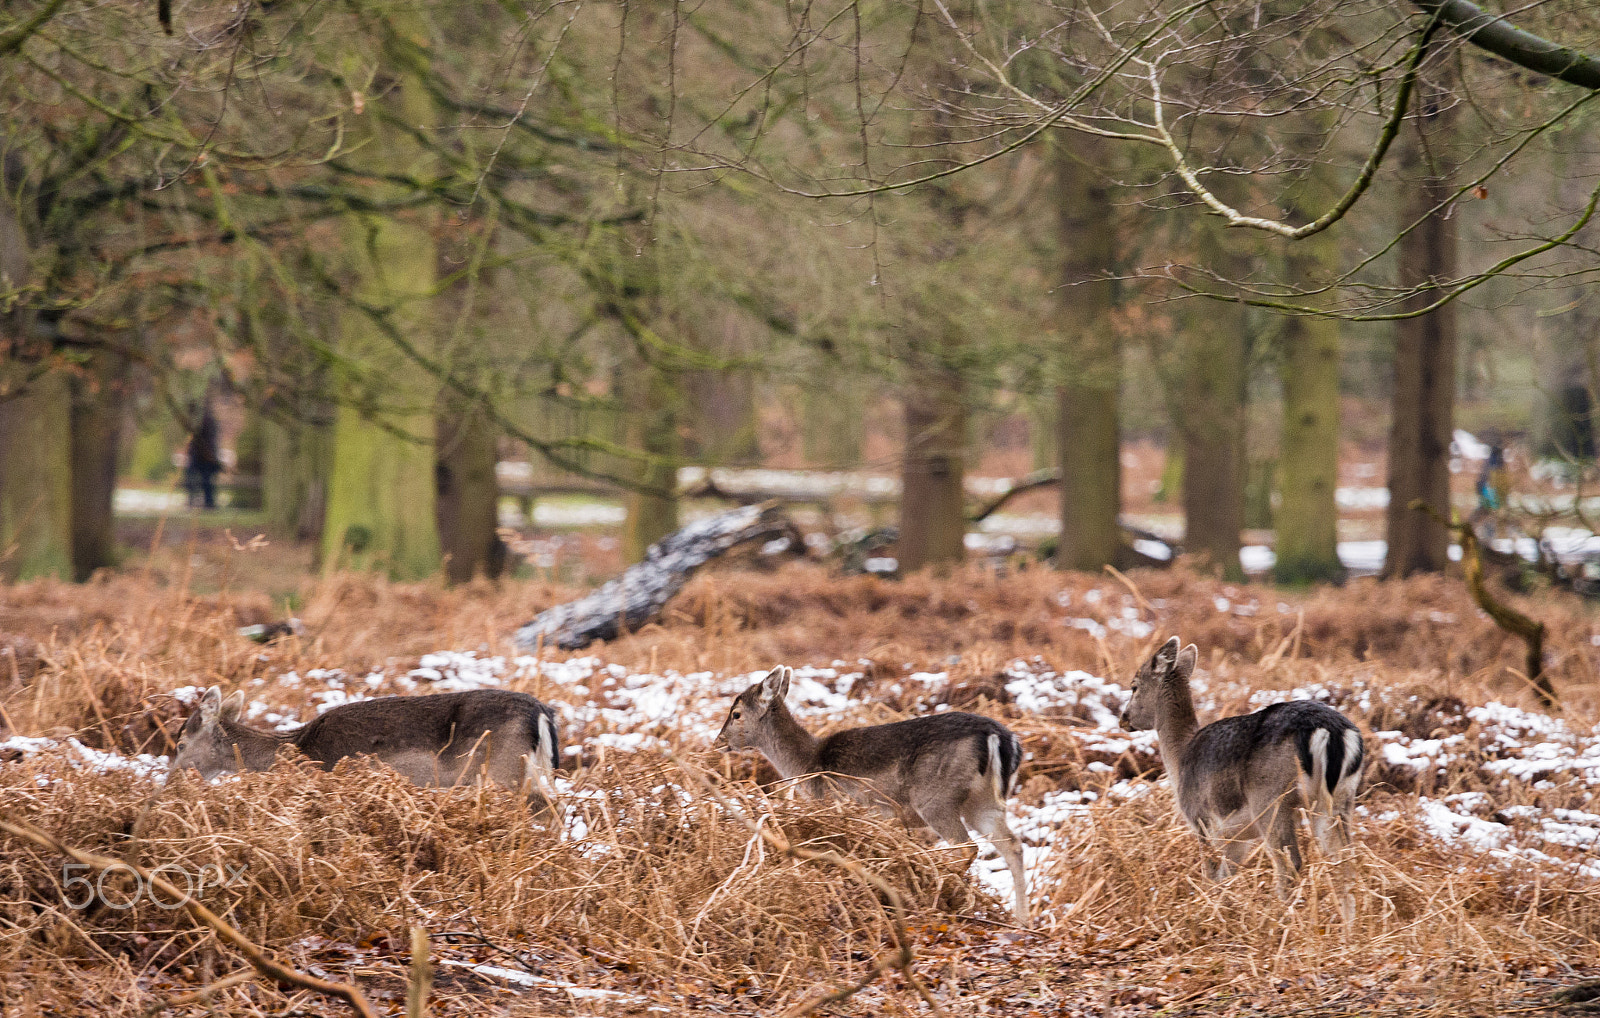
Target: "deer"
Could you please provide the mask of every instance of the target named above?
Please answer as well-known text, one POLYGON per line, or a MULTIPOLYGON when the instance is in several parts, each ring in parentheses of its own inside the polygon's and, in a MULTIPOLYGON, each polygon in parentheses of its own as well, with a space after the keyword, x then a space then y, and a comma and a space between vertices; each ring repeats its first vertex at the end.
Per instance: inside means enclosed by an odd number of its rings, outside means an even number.
POLYGON ((395 696, 351 702, 334 707, 303 726, 282 734, 252 729, 239 721, 245 698, 241 689, 224 700, 218 686, 208 688, 184 724, 169 774, 195 770, 204 780, 235 771, 264 771, 270 769, 281 746, 293 746, 327 771, 347 757, 372 756, 422 787, 466 784, 481 776, 509 789, 525 789, 532 800, 543 800, 547 776, 559 766, 559 748, 554 710, 527 693, 490 689, 417 696, 395 696))
MULTIPOLYGON (((1124 730, 1156 730, 1161 758, 1172 783, 1180 813, 1201 842, 1203 867, 1209 880, 1225 881, 1259 844, 1265 841, 1273 867, 1279 896, 1286 899, 1302 865, 1297 836, 1299 809, 1305 809, 1314 835, 1325 856, 1339 861, 1349 847, 1353 808, 1362 781, 1364 754, 1362 733, 1346 716, 1324 703, 1302 700, 1274 704, 1250 714, 1224 718, 1199 727, 1189 684, 1199 654, 1193 643, 1179 651, 1180 641, 1175 635, 1138 669, 1120 721, 1124 730)), ((1337 890, 1345 923, 1355 922, 1355 897, 1346 885, 1337 890)))
POLYGON ((1015 887, 1014 914, 1020 926, 1030 924, 1023 858, 1019 842, 1006 820, 1006 807, 1022 757, 1021 742, 1005 725, 981 715, 953 711, 892 723, 846 729, 819 739, 806 730, 785 705, 794 670, 778 665, 738 695, 714 744, 730 751, 756 749, 805 796, 822 799, 839 793, 914 826, 930 828, 952 846, 973 845, 961 871, 968 869, 979 854, 970 831, 987 837, 1004 858, 1015 887))

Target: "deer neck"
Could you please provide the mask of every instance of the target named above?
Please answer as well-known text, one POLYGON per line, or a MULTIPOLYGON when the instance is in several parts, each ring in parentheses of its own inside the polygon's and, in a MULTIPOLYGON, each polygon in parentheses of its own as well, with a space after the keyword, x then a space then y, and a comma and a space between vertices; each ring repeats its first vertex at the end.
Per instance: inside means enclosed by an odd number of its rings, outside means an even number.
POLYGON ((773 713, 768 726, 757 748, 761 751, 785 779, 790 779, 813 771, 820 743, 793 716, 785 706, 780 705, 773 713))
POLYGON ((286 733, 264 732, 233 722, 224 721, 222 727, 227 740, 237 748, 239 759, 249 770, 266 770, 271 768, 280 746, 287 744, 299 745, 296 736, 305 731, 305 727, 286 733))
POLYGON ((1175 782, 1179 779, 1185 753, 1198 728, 1190 687, 1186 680, 1163 684, 1157 703, 1156 726, 1160 752, 1164 766, 1175 782))

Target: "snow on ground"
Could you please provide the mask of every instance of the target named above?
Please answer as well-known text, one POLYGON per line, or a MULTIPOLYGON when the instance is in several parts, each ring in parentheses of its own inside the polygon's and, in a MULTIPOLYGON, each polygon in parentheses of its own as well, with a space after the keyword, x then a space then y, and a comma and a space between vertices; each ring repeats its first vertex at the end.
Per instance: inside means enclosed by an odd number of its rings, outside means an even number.
MULTIPOLYGON (((51 757, 75 768, 98 772, 127 771, 141 777, 162 778, 167 770, 168 757, 145 754, 129 756, 85 746, 75 738, 55 739, 14 735, 0 742, 0 763, 15 755, 51 757)), ((56 779, 42 773, 38 778, 41 786, 51 784, 56 779)))
MULTIPOLYGON (((315 712, 376 695, 466 690, 532 682, 546 689, 564 724, 567 753, 574 758, 584 746, 622 752, 706 745, 717 735, 731 698, 765 673, 639 672, 592 654, 553 661, 527 655, 508 658, 450 649, 422 656, 415 668, 353 676, 335 667, 254 679, 245 716, 255 724, 287 731, 310 718, 276 704, 275 689, 309 695, 315 712)), ((1373 732, 1374 756, 1383 765, 1423 774, 1475 769, 1483 785, 1506 793, 1473 792, 1417 800, 1415 820, 1420 831, 1452 847, 1512 864, 1559 868, 1600 879, 1600 813, 1527 805, 1530 794, 1576 782, 1576 788, 1600 789, 1600 734, 1562 719, 1493 702, 1466 709, 1461 732, 1413 739, 1398 731, 1373 732)), ((1062 828, 1090 821, 1093 803, 1145 794, 1155 785, 1143 780, 1117 780, 1113 762, 1127 754, 1154 762, 1157 750, 1154 732, 1124 733, 1117 720, 1129 690, 1117 683, 1084 671, 1056 672, 1038 659, 1013 661, 1003 669, 1004 691, 1023 715, 1059 724, 1087 756, 1085 788, 1050 792, 1035 806, 1013 800, 1011 811, 1030 873, 1042 872, 1062 828)), ((789 699, 792 710, 813 725, 848 718, 864 705, 858 687, 866 672, 856 664, 795 667, 789 699)), ((124 770, 160 781, 166 770, 166 757, 128 757, 93 749, 76 740, 12 737, 0 743, 0 761, 19 755, 52 760, 76 769, 124 770)), ((911 692, 922 709, 933 709, 950 683, 945 672, 918 672, 899 679, 893 693, 911 692)), ((1010 897, 1010 876, 998 854, 987 850, 974 869, 983 886, 1004 901, 1010 897)), ((1252 707, 1293 698, 1334 700, 1337 692, 1321 685, 1252 694, 1252 707)), ((1083 600, 1106 620, 1068 619, 1072 625, 1128 626, 1136 622, 1102 598, 1083 600)), ((1358 682, 1337 701, 1366 712, 1383 692, 1358 682)), ((1218 712, 1208 674, 1195 676, 1197 707, 1204 717, 1218 712)), ((1262 606, 1219 599, 1218 611, 1253 613, 1262 606)), ((578 798, 592 793, 559 779, 560 793, 578 798)), ((171 694, 192 704, 201 690, 187 685, 171 694)), ((39 781, 48 785, 60 771, 42 767, 39 781)), ((580 842, 588 835, 579 824, 567 836, 580 842)))
POLYGON ((113 492, 113 512, 119 515, 157 515, 165 513, 186 511, 188 507, 188 495, 182 491, 118 488, 113 492))

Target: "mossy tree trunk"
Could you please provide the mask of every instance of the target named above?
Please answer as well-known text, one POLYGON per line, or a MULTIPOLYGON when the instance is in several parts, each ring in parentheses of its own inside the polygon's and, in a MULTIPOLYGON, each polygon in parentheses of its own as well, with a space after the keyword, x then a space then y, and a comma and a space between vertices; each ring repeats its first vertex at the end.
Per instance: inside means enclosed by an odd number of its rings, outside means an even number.
MULTIPOLYGON (((1387 556, 1383 576, 1402 577, 1421 572, 1442 572, 1448 565, 1449 534, 1439 521, 1408 507, 1418 500, 1450 518, 1449 448, 1452 436, 1456 369, 1455 303, 1450 303, 1425 315, 1402 320, 1397 324, 1392 415, 1388 456, 1387 556)), ((1437 297, 1437 285, 1457 276, 1457 246, 1455 226, 1446 203, 1451 194, 1450 174, 1440 152, 1451 136, 1454 118, 1448 93, 1436 88, 1423 97, 1417 137, 1408 145, 1401 165, 1422 178, 1413 182, 1402 216, 1402 227, 1419 223, 1401 238, 1399 252, 1399 285, 1422 288, 1405 303, 1408 310, 1427 306, 1437 297)))
POLYGON ((1024 403, 1029 423, 1031 463, 1033 471, 1038 471, 1059 468, 1058 439, 1059 399, 1058 394, 1052 391, 1029 396, 1024 403))
MULTIPOLYGON (((960 308, 952 307, 940 282, 941 274, 957 272, 967 248, 966 220, 976 206, 957 179, 947 178, 929 184, 918 198, 930 204, 938 234, 920 252, 929 275, 925 291, 907 299, 898 356, 904 374, 902 400, 904 443, 899 521, 898 563, 907 573, 930 565, 942 569, 964 562, 966 525, 964 479, 969 432, 965 324, 958 316, 960 308)), ((958 65, 933 50, 920 54, 931 90, 953 94, 965 87, 958 65)), ((913 143, 932 147, 951 144, 957 136, 956 124, 942 113, 913 133, 913 143)))
MULTIPOLYGON (((1338 580, 1345 574, 1337 553, 1340 366, 1339 322, 1331 319, 1294 315, 1282 321, 1280 375, 1283 391, 1282 433, 1278 475, 1281 503, 1277 509, 1274 577, 1280 584, 1338 580)), ((1336 234, 1328 231, 1289 244, 1285 253, 1285 275, 1290 284, 1310 289, 1323 284, 1339 270, 1339 249, 1336 234)), ((1317 187, 1297 196, 1288 214, 1301 219, 1316 215, 1331 195, 1331 188, 1317 187)))
MULTIPOLYGON (((258 391, 259 406, 253 408, 259 429, 260 506, 267 524, 277 536, 315 544, 319 560, 331 469, 332 431, 335 410, 327 366, 301 338, 293 334, 297 324, 290 320, 277 293, 258 283, 244 321, 262 358, 261 374, 268 382, 258 391)), ((313 330, 317 328, 317 318, 298 327, 313 330)))
POLYGON ((860 466, 864 433, 864 394, 846 366, 827 361, 818 370, 827 372, 818 384, 808 384, 801 394, 801 439, 804 458, 811 465, 825 469, 853 469, 860 466))
POLYGON ((278 420, 263 418, 261 422, 262 506, 268 525, 276 531, 302 541, 319 541, 323 530, 331 468, 332 434, 329 426, 296 419, 278 420))
MULTIPOLYGON (((73 575, 72 550, 72 476, 71 397, 65 374, 52 371, 39 376, 17 396, 14 389, 0 395, 0 579, 8 582, 42 576, 69 578, 73 575)), ((12 364, 3 373, 14 382, 21 366, 12 364)))
MULTIPOLYGON (((353 277, 352 304, 340 310, 338 345, 343 358, 357 366, 346 379, 332 431, 331 470, 321 556, 323 570, 345 567, 385 570, 396 579, 417 579, 436 572, 442 554, 435 515, 435 429, 436 381, 410 359, 367 309, 380 309, 388 326, 423 353, 432 353, 437 325, 430 303, 436 280, 435 213, 388 214, 352 212, 344 225, 345 250, 353 277)), ((438 119, 418 74, 402 74, 387 95, 370 103, 364 123, 371 137, 356 159, 375 174, 404 173, 426 176, 433 171, 431 158, 399 125, 426 128, 438 119)), ((396 24, 396 47, 426 36, 396 24)), ((388 196, 386 185, 372 185, 374 198, 388 196)), ((410 51, 396 66, 427 57, 410 51)))
MULTIPOLYGON (((328 500, 322 539, 322 567, 327 570, 344 567, 385 571, 395 579, 417 579, 433 574, 440 562, 441 552, 435 517, 434 420, 432 411, 381 409, 382 423, 367 417, 357 407, 343 406, 338 410, 331 437, 332 450, 328 500)), ((345 340, 361 330, 359 321, 346 325, 345 340)))
POLYGON ((903 458, 898 556, 901 569, 908 572, 930 565, 944 566, 964 560, 965 551, 964 467, 967 431, 966 398, 960 370, 940 358, 940 362, 915 366, 903 402, 905 449, 903 458))
MULTIPOLYGON (((716 369, 693 369, 679 373, 686 418, 684 454, 692 460, 713 464, 752 464, 760 461, 759 422, 756 400, 756 378, 752 371, 742 366, 716 369)), ((731 312, 694 314, 681 312, 673 317, 681 333, 688 330, 681 326, 691 322, 700 322, 697 335, 712 353, 731 360, 749 356, 753 348, 748 322, 731 312)))
POLYGON ((1097 570, 1114 561, 1121 541, 1118 519, 1121 491, 1118 409, 1121 348, 1110 317, 1117 293, 1111 277, 1115 255, 1109 196, 1101 174, 1106 146, 1102 139, 1075 134, 1059 143, 1056 159, 1058 215, 1062 265, 1058 302, 1068 381, 1059 387, 1056 448, 1061 475, 1060 496, 1061 531, 1056 556, 1058 568, 1097 570))
MULTIPOLYGON (((1244 505, 1245 405, 1247 386, 1247 321, 1244 304, 1218 301, 1207 305, 1192 317, 1185 377, 1179 382, 1184 465, 1182 489, 1186 528, 1184 547, 1188 552, 1201 554, 1227 578, 1243 579, 1239 556, 1244 505)), ((1208 219, 1198 224, 1201 262, 1228 278, 1243 278, 1248 271, 1249 257, 1237 249, 1243 239, 1226 235, 1218 220, 1208 219)))
POLYGON ((628 419, 628 444, 646 456, 636 468, 635 479, 655 492, 630 491, 626 498, 626 518, 623 537, 624 558, 630 564, 642 561, 649 546, 679 528, 679 502, 676 492, 676 466, 682 455, 677 394, 670 378, 657 368, 645 366, 634 372, 628 383, 632 396, 628 419))
MULTIPOLYGON (((71 577, 72 573, 72 498, 71 394, 65 374, 50 369, 51 344, 36 335, 37 315, 24 309, 0 315, 0 582, 43 576, 71 577)), ((29 240, 9 190, 0 196, 0 299, 27 286, 31 269, 29 240)))
POLYGON ((663 301, 662 239, 649 237, 638 227, 623 227, 596 248, 597 258, 589 276, 601 309, 634 344, 633 353, 613 367, 611 390, 615 406, 614 435, 639 458, 617 465, 647 490, 627 490, 621 550, 628 565, 641 561, 651 545, 680 527, 676 472, 685 452, 681 426, 693 416, 684 409, 685 379, 693 372, 676 363, 676 352, 688 348, 663 301))

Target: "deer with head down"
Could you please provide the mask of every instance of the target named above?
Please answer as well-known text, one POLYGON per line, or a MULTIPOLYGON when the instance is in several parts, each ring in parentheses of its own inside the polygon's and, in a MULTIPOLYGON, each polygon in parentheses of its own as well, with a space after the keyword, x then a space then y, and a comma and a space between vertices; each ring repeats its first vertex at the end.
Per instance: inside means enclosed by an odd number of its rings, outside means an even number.
POLYGON ((467 783, 482 777, 512 789, 525 788, 538 798, 544 779, 560 765, 554 711, 529 694, 492 689, 418 696, 396 696, 346 703, 328 710, 304 726, 282 734, 256 730, 239 722, 245 694, 239 690, 225 700, 216 686, 207 690, 183 727, 171 766, 172 773, 193 769, 206 779, 230 772, 269 770, 281 746, 293 746, 328 770, 345 757, 371 756, 422 786, 444 786, 467 783))
MULTIPOLYGON (((1194 644, 1179 650, 1180 640, 1174 636, 1137 670, 1130 698, 1121 715, 1122 728, 1132 730, 1156 729, 1162 761, 1170 778, 1180 812, 1215 861, 1205 859, 1206 876, 1224 881, 1259 843, 1266 843, 1281 896, 1286 897, 1302 862, 1297 839, 1298 811, 1304 808, 1323 853, 1335 859, 1348 849, 1354 801, 1362 780, 1364 755, 1362 734, 1350 720, 1327 704, 1303 700, 1274 704, 1251 714, 1227 718, 1199 727, 1189 684, 1199 656, 1194 644)), ((1347 886, 1339 891, 1341 910, 1348 923, 1355 919, 1355 899, 1347 886)))
MULTIPOLYGON (((1004 858, 1015 884, 1014 915, 1025 926, 1029 917, 1023 859, 1018 840, 1006 821, 1006 806, 1022 756, 1020 741, 1003 724, 981 715, 953 711, 893 723, 843 730, 818 740, 797 721, 785 704, 794 670, 780 665, 738 695, 715 742, 731 750, 758 749, 786 779, 798 779, 801 792, 820 799, 835 791, 932 830, 952 845, 970 844, 974 831, 988 838, 1004 858)), ((966 865, 977 858, 975 845, 966 865)))

